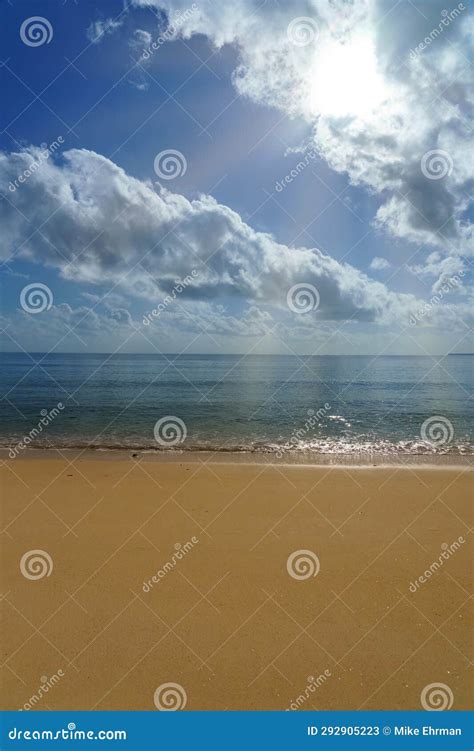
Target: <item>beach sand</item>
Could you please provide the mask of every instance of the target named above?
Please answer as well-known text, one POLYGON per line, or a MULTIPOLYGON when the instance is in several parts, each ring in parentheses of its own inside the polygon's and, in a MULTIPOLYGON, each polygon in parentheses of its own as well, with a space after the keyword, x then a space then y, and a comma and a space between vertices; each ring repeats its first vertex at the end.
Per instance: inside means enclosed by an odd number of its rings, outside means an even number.
POLYGON ((472 650, 469 594, 471 589, 470 544, 472 475, 467 467, 419 467, 295 466, 183 458, 155 461, 142 455, 127 458, 87 453, 73 460, 51 453, 49 457, 7 459, 2 466, 3 508, 2 687, 4 708, 152 710, 167 698, 162 684, 173 683, 181 704, 188 710, 289 709, 421 709, 421 693, 428 684, 441 683, 453 709, 469 709, 472 650), (309 550, 310 577, 298 579, 290 555, 309 550), (45 568, 35 569, 28 552, 41 550, 45 568), (424 582, 415 583, 435 561, 440 564, 424 582))

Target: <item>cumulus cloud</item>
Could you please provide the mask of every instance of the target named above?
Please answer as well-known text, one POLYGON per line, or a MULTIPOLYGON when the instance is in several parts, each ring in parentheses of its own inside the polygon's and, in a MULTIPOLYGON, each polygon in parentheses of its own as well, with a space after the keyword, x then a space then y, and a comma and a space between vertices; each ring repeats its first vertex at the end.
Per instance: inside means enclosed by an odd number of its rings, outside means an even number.
POLYGON ((0 217, 3 229, 0 241, 0 254, 5 258, 15 257, 37 261, 58 269, 65 279, 86 283, 112 285, 112 291, 123 291, 148 300, 157 300, 180 280, 195 271, 181 298, 219 303, 234 299, 243 303, 266 305, 288 311, 287 294, 293 285, 302 283, 316 287, 320 300, 319 307, 310 314, 314 320, 348 320, 389 322, 402 319, 416 303, 414 296, 394 293, 348 264, 338 262, 315 248, 292 248, 277 242, 271 235, 255 231, 235 212, 205 194, 191 201, 181 195, 164 190, 157 194, 152 184, 133 178, 110 160, 91 151, 75 149, 64 152, 60 158, 50 159, 13 193, 7 188, 37 155, 37 148, 16 153, 0 153, 0 190, 9 197, 0 203, 0 217))
POLYGON ((96 340, 115 342, 117 347, 130 334, 132 321, 128 311, 110 308, 100 311, 85 306, 73 307, 66 303, 61 303, 35 316, 21 309, 1 317, 2 335, 2 344, 8 349, 23 348, 30 352, 37 351, 39 341, 41 348, 53 349, 58 347, 60 351, 69 345, 73 349, 81 349, 96 340))
MULTIPOLYGON (((234 84, 239 92, 255 101, 281 109, 291 117, 299 117, 313 125, 314 144, 333 169, 347 174, 353 184, 362 185, 382 198, 375 220, 378 226, 394 236, 419 245, 431 245, 447 255, 467 254, 472 244, 472 230, 465 217, 472 180, 473 166, 469 121, 473 98, 466 50, 473 26, 467 7, 460 2, 454 15, 447 18, 444 0, 423 3, 422 14, 410 3, 393 4, 393 0, 298 0, 284 4, 261 3, 257 0, 230 0, 225 3, 203 3, 185 19, 177 32, 187 39, 194 34, 206 34, 217 47, 232 43, 239 51, 239 63, 234 73, 234 84), (420 43, 431 35, 432 39, 420 53, 416 52, 420 43)), ((172 17, 185 11, 189 0, 133 0, 136 6, 156 6, 172 17)))
POLYGON ((428 256, 423 264, 414 264, 407 266, 410 272, 427 281, 431 281, 434 277, 435 281, 432 285, 432 292, 437 292, 446 283, 453 279, 455 283, 452 287, 451 291, 458 293, 465 291, 465 286, 462 281, 466 273, 465 263, 459 257, 444 257, 438 252, 433 252, 428 256))
MULTIPOLYGON (((20 307, 11 313, 0 317, 0 342, 7 350, 24 348, 28 351, 37 351, 39 341, 42 348, 60 351, 64 349, 96 351, 133 350, 141 351, 186 350, 189 345, 199 340, 206 349, 219 351, 228 347, 230 341, 246 340, 259 341, 267 339, 274 343, 290 335, 285 323, 275 321, 270 314, 254 305, 244 308, 241 314, 237 316, 230 314, 221 306, 202 301, 176 300, 156 317, 150 317, 145 324, 142 317, 134 318, 128 308, 116 307, 113 294, 104 296, 82 293, 92 307, 81 305, 75 307, 67 303, 55 304, 39 314, 33 315, 20 307)), ((310 338, 310 328, 297 328, 301 340, 310 338)))

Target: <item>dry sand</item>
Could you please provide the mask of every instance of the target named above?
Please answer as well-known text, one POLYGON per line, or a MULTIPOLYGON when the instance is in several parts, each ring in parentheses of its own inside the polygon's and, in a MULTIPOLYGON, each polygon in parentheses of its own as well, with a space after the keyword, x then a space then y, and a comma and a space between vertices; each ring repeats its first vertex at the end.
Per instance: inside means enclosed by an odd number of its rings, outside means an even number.
POLYGON ((430 683, 444 683, 452 693, 454 710, 469 708, 472 651, 469 595, 471 586, 470 543, 472 474, 466 467, 448 468, 398 467, 372 468, 195 462, 91 457, 88 453, 79 458, 6 459, 1 469, 3 493, 2 706, 13 710, 28 705, 40 709, 154 709, 155 690, 163 684, 174 682, 190 710, 259 709, 419 709, 421 691, 430 683), (299 550, 312 551, 316 575, 300 580, 288 574, 288 556, 299 550), (19 563, 31 578, 27 552, 40 549, 50 574, 34 580, 22 574, 19 563), (447 555, 424 583, 410 587, 445 551, 447 555), (451 553, 442 546, 463 539, 451 553))

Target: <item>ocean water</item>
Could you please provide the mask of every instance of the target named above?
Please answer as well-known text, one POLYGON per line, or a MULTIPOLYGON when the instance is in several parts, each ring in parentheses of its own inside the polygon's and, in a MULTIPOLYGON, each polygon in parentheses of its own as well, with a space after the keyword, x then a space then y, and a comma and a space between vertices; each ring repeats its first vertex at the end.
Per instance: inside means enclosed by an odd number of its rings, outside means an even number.
POLYGON ((307 356, 159 355, 38 354, 4 353, 1 357, 0 393, 2 397, 0 443, 19 453, 24 446, 37 447, 55 446, 163 450, 243 450, 247 451, 336 453, 351 454, 365 452, 384 454, 472 453, 472 391, 474 356, 461 355, 438 358, 423 357, 307 356))

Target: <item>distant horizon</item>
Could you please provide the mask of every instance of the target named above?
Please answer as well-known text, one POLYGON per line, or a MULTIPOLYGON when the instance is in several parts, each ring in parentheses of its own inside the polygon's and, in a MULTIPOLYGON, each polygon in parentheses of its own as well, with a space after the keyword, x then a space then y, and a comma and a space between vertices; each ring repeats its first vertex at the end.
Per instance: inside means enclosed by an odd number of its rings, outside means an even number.
POLYGON ((62 351, 40 352, 42 351, 7 350, 0 350, 0 354, 48 355, 73 355, 88 356, 92 355, 107 356, 111 356, 174 357, 283 357, 293 358, 314 357, 369 357, 373 358, 394 357, 417 358, 428 358, 462 356, 473 356, 474 352, 453 352, 433 354, 391 353, 387 354, 373 353, 324 353, 320 354, 304 353, 287 354, 281 353, 259 353, 237 352, 216 353, 210 352, 130 352, 97 352, 62 351))

